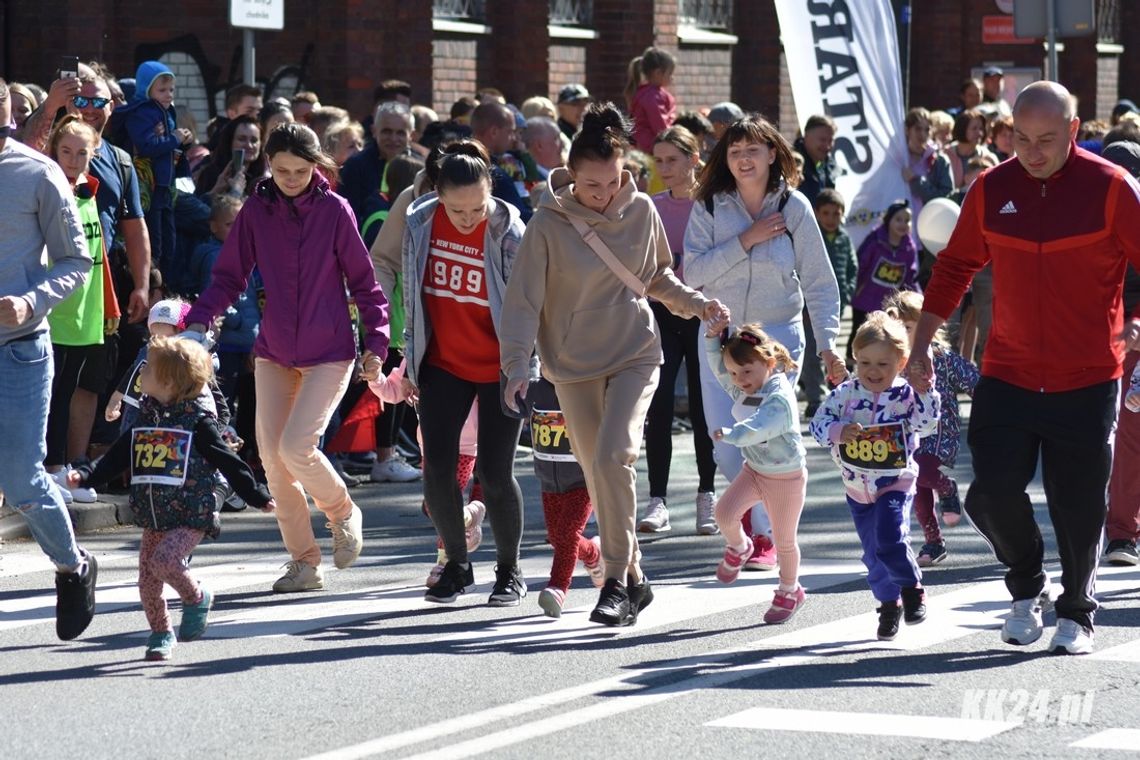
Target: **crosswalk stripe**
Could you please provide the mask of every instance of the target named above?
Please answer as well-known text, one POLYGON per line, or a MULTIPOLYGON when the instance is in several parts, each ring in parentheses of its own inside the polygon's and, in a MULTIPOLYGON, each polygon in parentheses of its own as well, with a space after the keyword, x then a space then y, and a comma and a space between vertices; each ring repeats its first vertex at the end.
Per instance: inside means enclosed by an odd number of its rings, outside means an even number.
POLYGON ((980 742, 1022 724, 1014 722, 976 719, 953 718, 922 715, 901 715, 756 707, 703 724, 714 727, 823 733, 837 733, 845 735, 896 736, 951 741, 980 742))
POLYGON ((1127 751, 1135 752, 1140 744, 1140 729, 1113 728, 1102 731, 1072 743, 1067 746, 1079 748, 1104 749, 1127 751))
MULTIPOLYGON (((929 617, 923 625, 905 628, 894 642, 878 642, 872 638, 877 618, 872 612, 763 638, 738 647, 657 664, 599 680, 423 726, 311 757, 306 760, 350 760, 399 749, 511 720, 510 728, 410 757, 416 760, 423 758, 455 759, 483 754, 598 720, 612 720, 615 716, 704 689, 716 688, 759 675, 765 671, 809 663, 822 657, 849 654, 874 649, 915 651, 999 627, 1009 606, 1004 581, 992 581, 928 598, 929 617), (606 692, 608 698, 602 702, 523 724, 516 722, 523 715, 556 707, 606 692), (710 665, 757 650, 775 651, 783 646, 787 649, 758 662, 709 670, 710 665), (648 680, 664 672, 679 672, 686 668, 702 670, 697 676, 646 689, 648 680), (852 635, 852 631, 866 631, 865 637, 852 635)), ((1098 588, 1104 593, 1136 586, 1134 573, 1122 574, 1108 571, 1098 581, 1098 588)), ((654 608, 643 614, 649 619, 654 608)))

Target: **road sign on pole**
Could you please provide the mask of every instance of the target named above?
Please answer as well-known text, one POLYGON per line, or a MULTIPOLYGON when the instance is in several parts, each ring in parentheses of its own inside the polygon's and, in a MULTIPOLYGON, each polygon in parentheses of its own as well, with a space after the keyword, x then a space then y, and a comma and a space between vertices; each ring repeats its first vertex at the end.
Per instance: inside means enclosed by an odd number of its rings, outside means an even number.
POLYGON ((284 0, 230 0, 230 22, 233 27, 242 28, 275 30, 282 30, 284 26, 284 0))

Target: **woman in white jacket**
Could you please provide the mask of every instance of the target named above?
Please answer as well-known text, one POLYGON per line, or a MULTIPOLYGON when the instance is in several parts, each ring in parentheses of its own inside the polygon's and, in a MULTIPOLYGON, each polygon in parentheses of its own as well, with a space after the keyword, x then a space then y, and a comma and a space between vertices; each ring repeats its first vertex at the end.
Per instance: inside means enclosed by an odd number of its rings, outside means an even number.
MULTIPOLYGON (((802 313, 806 303, 822 360, 832 382, 840 382, 847 374, 843 360, 834 351, 839 329, 839 290, 811 205, 794 187, 798 178, 791 146, 767 120, 750 116, 731 125, 716 146, 702 174, 684 241, 686 284, 727 305, 737 323, 761 322, 766 333, 788 348, 794 361, 800 365, 805 343, 802 313)), ((731 401, 720 389, 711 367, 702 362, 701 377, 705 412, 709 431, 732 425, 731 401)), ((752 529, 755 551, 744 567, 751 569, 774 569, 776 552, 768 536, 767 514, 755 509, 752 529)), ((716 460, 722 472, 731 482, 739 473, 743 463, 739 448, 715 441, 716 460)))

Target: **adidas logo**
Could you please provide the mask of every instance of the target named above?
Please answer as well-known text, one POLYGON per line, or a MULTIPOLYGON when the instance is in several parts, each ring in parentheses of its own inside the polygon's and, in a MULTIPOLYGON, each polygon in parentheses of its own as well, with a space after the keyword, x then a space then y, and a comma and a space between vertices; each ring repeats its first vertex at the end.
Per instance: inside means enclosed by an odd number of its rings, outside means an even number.
POLYGON ((1018 213, 1016 208, 1012 200, 1009 201, 1000 209, 999 214, 1014 214, 1018 213))

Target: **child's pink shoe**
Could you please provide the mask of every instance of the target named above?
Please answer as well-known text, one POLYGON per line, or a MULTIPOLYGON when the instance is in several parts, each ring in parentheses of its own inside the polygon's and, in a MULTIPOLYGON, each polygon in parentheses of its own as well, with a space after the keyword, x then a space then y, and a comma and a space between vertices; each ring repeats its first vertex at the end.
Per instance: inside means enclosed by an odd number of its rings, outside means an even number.
POLYGON ((606 582, 603 564, 601 560, 600 539, 598 536, 594 536, 589 541, 595 545, 597 552, 598 560, 595 564, 590 564, 583 561, 583 564, 588 573, 592 583, 597 588, 602 588, 606 582))
POLYGON ((721 583, 729 584, 735 581, 744 565, 753 552, 753 543, 750 539, 746 539, 746 545, 743 551, 738 553, 730 547, 726 547, 724 556, 716 571, 716 577, 721 583))
POLYGON ((465 529, 466 542, 468 552, 474 552, 481 544, 483 536, 482 523, 486 514, 486 505, 481 501, 476 500, 470 502, 464 507, 465 529))
POLYGON ((806 595, 802 586, 797 586, 796 590, 790 592, 777 589, 771 606, 765 614, 763 619, 766 624, 777 624, 785 622, 793 616, 804 603, 806 595))

